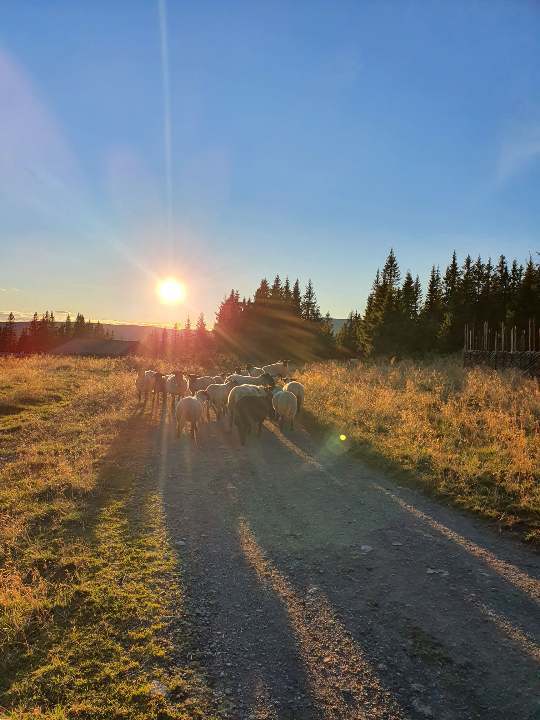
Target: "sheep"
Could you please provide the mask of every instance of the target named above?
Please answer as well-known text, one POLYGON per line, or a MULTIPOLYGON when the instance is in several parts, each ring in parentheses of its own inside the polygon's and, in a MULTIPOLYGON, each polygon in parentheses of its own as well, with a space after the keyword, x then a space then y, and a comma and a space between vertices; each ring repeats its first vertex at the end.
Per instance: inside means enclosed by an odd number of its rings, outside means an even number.
POLYGON ((158 406, 159 408, 159 395, 163 396, 162 397, 163 403, 163 409, 167 408, 166 407, 166 396, 167 392, 166 387, 166 377, 164 374, 154 371, 154 384, 153 389, 152 410, 157 397, 158 406))
POLYGON ((215 383, 210 385, 203 391, 197 391, 196 395, 201 397, 206 402, 207 412, 207 419, 210 420, 210 407, 212 407, 216 414, 216 419, 219 419, 226 412, 228 397, 231 390, 236 385, 230 381, 229 383, 215 383))
POLYGON ((240 385, 245 384, 265 386, 274 386, 275 382, 274 378, 270 374, 262 373, 261 375, 255 376, 236 374, 229 375, 224 382, 234 382, 235 385, 240 385))
POLYGON ((262 372, 272 375, 272 377, 279 377, 284 378, 289 375, 289 360, 283 360, 270 364, 269 364, 262 367, 262 372))
POLYGON ((284 385, 283 390, 291 392, 296 396, 297 402, 297 414, 299 415, 301 411, 302 407, 304 403, 305 391, 304 385, 297 381, 291 380, 284 385))
POLYGON ((289 419, 291 430, 294 429, 294 419, 297 413, 297 409, 298 407, 296 395, 294 393, 287 390, 281 390, 274 393, 272 399, 272 404, 276 414, 280 427, 283 428, 285 421, 289 419))
POLYGON ((264 396, 245 396, 238 400, 235 415, 235 423, 238 429, 241 445, 245 444, 246 437, 251 431, 253 425, 257 425, 257 436, 260 436, 262 427, 264 421, 269 415, 271 411, 270 396, 266 391, 264 396))
POLYGON ((228 396, 227 406, 229 414, 229 427, 232 429, 234 422, 235 407, 238 401, 242 398, 250 396, 265 397, 268 395, 266 388, 259 385, 251 384, 240 384, 232 388, 228 396))
POLYGON ((176 429, 177 437, 181 436, 186 421, 190 423, 190 430, 191 436, 196 442, 198 435, 198 424, 202 417, 203 413, 203 405, 195 396, 184 396, 177 401, 175 407, 176 429))
POLYGON ((174 410, 174 405, 177 398, 186 394, 188 389, 188 384, 183 376, 182 371, 174 371, 174 372, 165 376, 165 383, 166 393, 171 394, 171 414, 174 410))
POLYGON ((194 374, 188 374, 183 376, 188 383, 189 392, 193 396, 197 390, 206 390, 209 384, 222 383, 224 379, 222 375, 214 376, 203 376, 199 377, 194 374))
POLYGON ((263 374, 263 371, 261 367, 254 366, 252 365, 248 365, 246 369, 247 369, 247 373, 252 377, 255 377, 263 374))
POLYGON ((139 369, 136 381, 136 387, 138 394, 139 403, 142 398, 142 394, 144 394, 144 404, 146 404, 148 397, 148 393, 154 391, 156 376, 156 372, 152 370, 139 369))

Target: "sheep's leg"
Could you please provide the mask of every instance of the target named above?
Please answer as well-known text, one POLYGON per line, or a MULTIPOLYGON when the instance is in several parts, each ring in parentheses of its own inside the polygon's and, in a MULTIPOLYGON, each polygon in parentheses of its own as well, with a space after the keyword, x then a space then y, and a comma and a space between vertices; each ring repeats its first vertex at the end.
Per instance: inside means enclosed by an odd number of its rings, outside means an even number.
POLYGON ((191 422, 190 425, 190 433, 193 440, 196 440, 196 433, 197 427, 195 422, 191 422))

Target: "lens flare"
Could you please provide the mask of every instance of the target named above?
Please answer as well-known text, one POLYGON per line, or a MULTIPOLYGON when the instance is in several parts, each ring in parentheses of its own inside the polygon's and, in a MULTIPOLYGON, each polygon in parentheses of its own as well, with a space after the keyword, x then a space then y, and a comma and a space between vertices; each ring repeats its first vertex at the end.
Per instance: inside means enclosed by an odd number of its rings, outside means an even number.
POLYGON ((342 442, 346 441, 347 437, 345 434, 340 434, 339 438, 342 442))
POLYGON ((161 303, 166 304, 178 304, 184 300, 186 293, 185 286, 174 277, 169 277, 162 280, 157 284, 156 291, 161 303))

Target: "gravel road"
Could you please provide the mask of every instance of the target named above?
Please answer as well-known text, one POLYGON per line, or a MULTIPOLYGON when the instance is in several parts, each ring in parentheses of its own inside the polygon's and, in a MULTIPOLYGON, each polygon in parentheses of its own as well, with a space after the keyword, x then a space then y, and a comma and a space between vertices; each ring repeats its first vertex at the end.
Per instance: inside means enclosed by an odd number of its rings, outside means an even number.
POLYGON ((194 625, 198 654, 216 693, 222 715, 233 719, 335 720, 411 718, 517 720, 540 720, 540 557, 533 550, 497 533, 483 522, 427 499, 421 492, 400 486, 342 452, 346 444, 331 436, 316 438, 303 428, 284 432, 267 422, 260 439, 251 438, 245 447, 222 425, 214 422, 203 426, 198 447, 188 437, 174 438, 170 425, 161 425, 158 469, 168 529, 183 566, 187 609, 194 625))

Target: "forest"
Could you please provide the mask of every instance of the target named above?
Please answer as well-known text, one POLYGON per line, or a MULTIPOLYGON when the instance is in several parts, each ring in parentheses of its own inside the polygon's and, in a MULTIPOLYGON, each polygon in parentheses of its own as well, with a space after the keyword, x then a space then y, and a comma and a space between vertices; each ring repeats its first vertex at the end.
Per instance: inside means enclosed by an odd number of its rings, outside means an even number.
MULTIPOLYGON (((334 333, 331 315, 321 313, 313 283, 310 279, 302 291, 298 278, 291 286, 288 276, 283 282, 277 274, 271 283, 264 277, 251 297, 241 297, 238 290, 232 289, 219 305, 212 330, 208 329, 204 315, 200 314, 193 328, 189 316, 181 328, 177 323, 171 328, 153 328, 140 347, 141 354, 175 360, 213 356, 218 353, 231 355, 243 360, 254 361, 271 356, 306 360, 343 357, 398 356, 421 356, 429 353, 446 354, 458 351, 463 347, 464 326, 479 327, 486 322, 493 328, 503 323, 524 329, 530 320, 540 320, 540 265, 530 257, 523 265, 515 259, 509 262, 502 254, 495 265, 489 258, 485 263, 479 256, 474 262, 469 254, 460 265, 455 251, 445 271, 433 265, 424 291, 418 275, 408 270, 403 277, 394 251, 390 250, 382 269, 377 272, 363 312, 352 311, 338 332, 334 333)), ((69 314, 64 322, 57 322, 52 312, 47 311, 40 318, 36 312, 31 322, 19 334, 13 312, 0 329, 0 352, 28 354, 38 352, 53 352, 54 348, 73 337, 112 337, 101 324, 88 321, 80 312, 73 322, 69 314)), ((540 337, 535 337, 535 347, 540 349, 540 337)))

